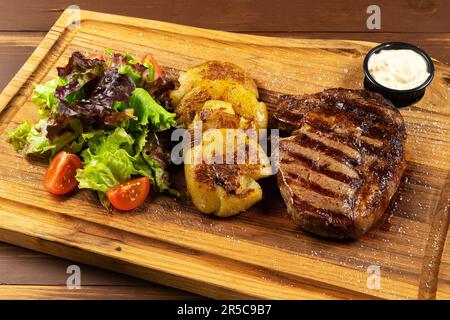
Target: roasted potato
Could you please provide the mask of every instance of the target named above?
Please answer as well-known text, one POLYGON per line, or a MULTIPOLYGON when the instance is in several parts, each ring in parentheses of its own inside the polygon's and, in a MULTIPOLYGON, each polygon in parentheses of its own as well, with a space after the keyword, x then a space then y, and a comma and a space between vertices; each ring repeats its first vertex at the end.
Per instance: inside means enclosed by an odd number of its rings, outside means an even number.
POLYGON ((195 124, 201 122, 202 126, 202 131, 205 131, 209 129, 218 129, 222 128, 237 129, 254 129, 255 127, 253 122, 239 116, 235 113, 231 103, 219 100, 208 100, 203 106, 201 111, 197 113, 192 123, 188 127, 189 129, 193 129, 195 124))
POLYGON ((188 70, 180 75, 180 88, 171 92, 171 100, 177 115, 177 123, 187 126, 194 120, 196 114, 202 110, 204 103, 210 100, 221 100, 231 103, 234 111, 237 115, 244 118, 249 122, 253 122, 256 128, 267 128, 267 109, 265 103, 258 101, 258 91, 256 86, 252 79, 247 76, 240 68, 231 64, 227 63, 213 61, 188 70))
POLYGON ((201 110, 205 102, 211 100, 221 100, 231 103, 236 114, 250 121, 255 123, 255 127, 261 129, 267 128, 268 115, 266 106, 264 102, 259 102, 255 95, 240 85, 232 82, 224 81, 214 81, 214 82, 200 86, 195 87, 184 96, 175 108, 175 113, 178 115, 177 122, 187 125, 192 122, 197 112, 201 110))
POLYGON ((258 92, 256 84, 251 77, 247 76, 243 69, 231 63, 216 61, 209 61, 187 70, 187 71, 180 74, 179 79, 180 85, 178 89, 171 92, 170 97, 174 105, 176 105, 180 102, 184 95, 188 93, 192 89, 197 86, 201 86, 205 81, 207 82, 219 80, 224 80, 240 84, 245 88, 251 92, 258 98, 258 92))
POLYGON ((271 174, 270 162, 264 151, 256 141, 248 137, 242 129, 229 130, 217 129, 211 129, 203 132, 201 143, 194 146, 185 153, 184 162, 185 175, 188 191, 196 208, 203 213, 224 217, 231 216, 246 210, 262 199, 262 190, 256 180, 260 178, 271 174), (230 134, 230 130, 234 133, 232 139, 225 139, 230 134))
POLYGON ((250 129, 262 129, 267 128, 267 112, 266 105, 258 100, 258 91, 255 83, 242 69, 230 63, 211 61, 190 69, 180 75, 179 81, 180 85, 178 89, 171 92, 171 101, 177 115, 177 122, 184 125, 191 130, 202 126, 201 137, 200 141, 192 140, 193 146, 184 153, 184 165, 187 188, 194 204, 198 210, 206 214, 211 214, 223 217, 231 216, 246 210, 262 198, 262 191, 256 180, 271 173, 270 161, 255 137, 249 137, 243 130, 250 129))

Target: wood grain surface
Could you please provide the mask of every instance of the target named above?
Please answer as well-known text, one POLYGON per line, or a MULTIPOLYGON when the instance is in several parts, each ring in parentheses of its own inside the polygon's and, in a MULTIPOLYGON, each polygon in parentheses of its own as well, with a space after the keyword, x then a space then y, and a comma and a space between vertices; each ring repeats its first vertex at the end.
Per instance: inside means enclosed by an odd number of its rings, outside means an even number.
POLYGON ((366 28, 367 10, 369 5, 375 4, 380 7, 382 22, 380 32, 450 32, 449 5, 447 0, 377 0, 376 2, 368 0, 343 0, 339 1, 331 0, 314 1, 266 0, 236 0, 220 1, 200 0, 182 1, 172 0, 132 1, 109 0, 107 4, 101 1, 81 0, 74 2, 70 0, 49 0, 43 1, 17 0, 13 3, 5 1, 0 2, 0 12, 6 13, 0 21, 0 30, 7 31, 23 30, 28 31, 47 31, 56 19, 67 6, 75 4, 84 9, 170 22, 206 28, 245 32, 269 31, 274 32, 332 32, 372 32, 366 28))
MULTIPOLYGON (((448 225, 448 192, 450 112, 448 98, 449 68, 436 60, 436 77, 424 98, 416 105, 402 110, 408 129, 407 157, 408 166, 400 188, 382 222, 359 241, 351 242, 331 242, 316 238, 297 229, 289 218, 272 179, 264 181, 265 199, 251 210, 233 219, 221 220, 201 215, 193 207, 163 196, 152 198, 146 206, 132 213, 107 215, 90 192, 81 191, 65 199, 51 197, 42 188, 41 180, 46 164, 42 162, 22 159, 2 138, 0 145, 3 151, 0 167, 0 240, 97 266, 110 269, 214 298, 435 298, 448 298, 450 290, 450 251, 444 246, 448 225), (367 289, 367 270, 370 265, 381 266, 382 288, 378 290, 367 289)), ((150 51, 172 75, 197 63, 219 57, 244 67, 257 82, 263 98, 271 109, 278 93, 294 93, 315 92, 325 88, 339 86, 360 89, 362 80, 361 66, 364 55, 374 44, 365 42, 347 41, 278 39, 226 33, 143 20, 82 11, 81 28, 67 30, 68 14, 61 17, 18 74, 5 89, 0 99, 1 118, 0 131, 2 135, 22 121, 36 119, 35 108, 29 99, 33 84, 55 76, 55 66, 63 64, 73 50, 101 51, 105 47, 140 55, 150 51)))
POLYGON ((71 261, 12 246, 5 243, 0 243, 0 270, 2 271, 0 281, 0 299, 7 299, 135 299, 148 300, 163 299, 200 299, 197 295, 139 279, 71 261), (81 271, 81 289, 68 289, 66 284, 68 277, 67 268, 74 264, 79 266, 81 271))
POLYGON ((123 300, 135 299, 140 300, 194 300, 200 298, 196 295, 187 293, 165 286, 158 285, 136 286, 100 285, 97 284, 93 286, 84 285, 79 289, 70 290, 64 285, 59 286, 55 285, 50 286, 44 285, 33 286, 31 285, 0 285, 0 295, 2 299, 9 300, 23 299, 26 300, 36 300, 43 299, 48 300, 73 299, 84 299, 123 300))
MULTIPOLYGON (((341 39, 378 42, 379 43, 391 41, 402 41, 415 44, 423 49, 436 59, 447 64, 450 60, 450 33, 382 33, 378 32, 372 33, 358 32, 354 33, 330 32, 284 32, 254 31, 249 34, 261 35, 273 37, 286 37, 298 39, 341 39)), ((46 32, 0 32, 0 66, 2 66, 2 72, 0 75, 0 90, 2 90, 23 64, 28 58, 46 34, 46 32)))
MULTIPOLYGON (((283 6, 277 6, 278 13, 274 18, 273 13, 275 4, 263 1, 247 0, 245 6, 239 6, 239 16, 247 19, 237 19, 235 14, 221 14, 227 2, 214 3, 215 10, 206 8, 211 1, 191 1, 186 10, 186 2, 181 0, 164 1, 165 6, 159 6, 159 1, 129 1, 127 6, 121 5, 120 1, 91 1, 77 1, 81 8, 182 23, 189 25, 278 37, 291 37, 305 39, 338 39, 361 40, 380 42, 401 40, 415 44, 426 50, 431 56, 445 63, 450 62, 450 29, 449 25, 450 7, 446 1, 389 1, 388 6, 390 12, 401 12, 401 15, 384 15, 386 1, 378 1, 382 11, 382 30, 368 30, 364 28, 367 15, 362 5, 355 6, 335 1, 317 2, 302 0, 296 1, 294 11, 291 5, 287 16, 297 16, 291 21, 278 23, 282 17, 283 6), (334 19, 344 8, 350 18, 334 19), (305 14, 304 7, 315 6, 313 10, 314 14, 305 14), (404 28, 405 23, 415 22, 415 28, 404 28), (425 28, 431 23, 437 23, 430 28, 425 28), (355 23, 356 15, 361 18, 355 23)), ((2 90, 31 54, 64 9, 71 1, 42 0, 38 2, 18 0, 10 3, 0 2, 0 68, 0 90, 2 90)), ((65 269, 74 262, 15 247, 8 244, 0 244, 0 288, 9 295, 0 294, 0 298, 53 298, 56 291, 59 298, 72 298, 76 296, 69 290, 64 290, 63 285, 67 276, 65 269), (42 290, 38 290, 40 285, 47 286, 42 290), (59 290, 50 290, 54 286, 59 290)), ((116 288, 124 293, 124 296, 139 298, 132 286, 148 286, 149 282, 90 267, 80 264, 82 271, 82 283, 91 287, 109 285, 109 289, 116 288)), ((99 290, 97 295, 83 295, 83 291, 77 293, 76 298, 107 298, 105 291, 99 290)), ((177 296, 189 298, 189 294, 178 291, 177 296)), ((158 290, 155 289, 151 298, 158 298, 158 290)), ((237 9, 230 8, 227 13, 237 9)), ((446 247, 450 247, 449 240, 446 247)))

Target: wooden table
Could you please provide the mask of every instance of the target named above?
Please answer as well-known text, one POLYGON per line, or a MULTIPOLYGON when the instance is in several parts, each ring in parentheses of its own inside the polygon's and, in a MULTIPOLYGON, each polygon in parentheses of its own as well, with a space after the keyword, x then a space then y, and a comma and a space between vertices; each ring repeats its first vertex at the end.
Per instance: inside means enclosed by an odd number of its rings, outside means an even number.
MULTIPOLYGON (((447 0, 376 1, 381 9, 381 30, 368 30, 365 22, 369 15, 365 12, 372 1, 321 1, 321 5, 313 1, 254 1, 230 0, 208 5, 210 1, 192 0, 188 2, 179 0, 128 1, 125 8, 123 0, 109 0, 107 4, 97 1, 78 0, 78 5, 84 9, 99 11, 172 22, 200 27, 272 36, 300 38, 349 39, 382 42, 395 40, 410 42, 423 48, 433 57, 446 63, 450 61, 450 7, 447 0)), ((192 294, 118 274, 79 264, 81 271, 81 289, 68 290, 66 286, 68 266, 76 263, 0 243, 0 299, 84 299, 88 298, 105 299, 111 298, 128 299, 194 299, 202 298, 192 294)), ((58 0, 35 1, 29 0, 17 0, 13 2, 1 1, 0 6, 0 89, 4 87, 22 65, 63 10, 72 1, 58 0)))

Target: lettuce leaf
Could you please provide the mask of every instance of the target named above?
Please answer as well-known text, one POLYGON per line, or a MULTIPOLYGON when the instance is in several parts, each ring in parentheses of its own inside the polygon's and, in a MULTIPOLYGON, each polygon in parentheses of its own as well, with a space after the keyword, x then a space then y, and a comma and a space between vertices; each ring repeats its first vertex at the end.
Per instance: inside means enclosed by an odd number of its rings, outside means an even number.
POLYGON ((33 130, 33 126, 27 122, 25 122, 17 127, 17 128, 9 132, 8 133, 8 137, 9 141, 13 146, 15 150, 19 152, 23 150, 26 146, 28 143, 26 138, 30 135, 32 128, 33 130))
POLYGON ((103 72, 105 62, 96 58, 92 59, 87 59, 80 51, 76 51, 72 53, 67 64, 63 67, 57 67, 58 75, 60 78, 64 78, 68 84, 77 83, 81 87, 88 82, 95 78, 99 77, 103 72))
POLYGON ((118 112, 113 109, 113 105, 118 102, 124 102, 128 101, 134 90, 135 86, 133 82, 127 74, 124 75, 119 73, 117 68, 111 68, 106 70, 103 76, 95 86, 90 95, 79 101, 70 104, 67 100, 68 94, 78 90, 77 86, 70 84, 64 87, 58 87, 56 90, 56 96, 59 101, 59 112, 61 116, 81 119, 86 126, 91 125, 117 125, 124 121, 134 116, 127 112, 118 112))
POLYGON ((79 183, 79 188, 86 188, 103 192, 105 192, 112 187, 130 179, 132 174, 136 173, 133 164, 133 158, 123 149, 119 149, 114 151, 107 151, 97 154, 83 153, 84 157, 84 168, 78 171, 76 176, 79 183))
POLYGON ((155 72, 153 64, 147 61, 146 61, 142 64, 148 69, 147 80, 149 81, 153 81, 154 79, 155 72))
POLYGON ((153 180, 152 171, 142 166, 142 162, 139 158, 139 154, 134 157, 134 147, 135 139, 122 128, 120 127, 112 131, 108 132, 103 130, 99 130, 83 134, 83 138, 87 141, 88 148, 82 152, 82 156, 84 163, 84 168, 78 171, 77 176, 80 188, 87 188, 103 192, 105 192, 112 187, 130 179, 132 175, 137 175, 148 176, 153 180))
POLYGON ((56 112, 59 102, 55 95, 55 91, 58 86, 66 86, 66 81, 61 78, 56 78, 43 84, 39 84, 35 86, 32 97, 32 101, 38 108, 41 119, 47 117, 51 112, 56 112))
POLYGON ((166 110, 168 92, 175 87, 175 82, 160 78, 153 80, 154 74, 153 64, 147 62, 141 63, 128 54, 114 53, 107 48, 110 58, 105 61, 95 58, 89 59, 79 52, 74 52, 65 66, 57 68, 59 77, 45 83, 36 85, 33 93, 32 100, 38 108, 41 119, 37 124, 24 123, 8 133, 9 140, 16 150, 26 155, 44 155, 50 158, 62 149, 72 153, 80 153, 85 166, 76 173, 80 188, 87 188, 97 191, 101 202, 106 207, 110 207, 105 192, 112 187, 124 182, 135 176, 148 176, 154 189, 158 192, 167 191, 175 195, 169 184, 169 175, 166 169, 169 159, 159 142, 156 133, 176 126, 175 114, 166 110))
POLYGON ((119 73, 124 74, 128 74, 137 86, 142 87, 146 87, 150 85, 154 78, 154 68, 152 64, 148 62, 140 63, 132 56, 127 53, 114 53, 110 50, 104 49, 113 58, 111 66, 119 68, 119 73))
POLYGON ((112 187, 130 179, 132 174, 136 172, 133 165, 133 157, 125 150, 131 148, 135 140, 122 128, 118 128, 110 133, 100 130, 82 135, 87 141, 88 148, 82 152, 82 157, 84 161, 84 169, 78 170, 77 179, 79 182, 79 188, 87 188, 103 192, 105 192, 112 187))
POLYGON ((144 127, 140 130, 133 133, 135 137, 135 142, 134 151, 136 156, 142 152, 147 143, 147 137, 149 133, 149 129, 144 127))
POLYGON ((175 125, 176 127, 175 114, 169 112, 156 102, 146 90, 141 88, 136 88, 133 93, 129 101, 129 105, 134 109, 134 114, 138 119, 138 123, 143 126, 150 125, 152 129, 156 132, 158 132, 166 130, 175 125))
POLYGON ((121 74, 128 74, 135 84, 137 85, 140 83, 141 79, 141 75, 133 70, 132 66, 128 65, 121 65, 118 70, 120 71, 117 71, 121 74))
POLYGON ((104 50, 106 54, 112 57, 114 54, 113 50, 110 48, 105 47, 104 50))
POLYGON ((149 167, 153 174, 152 173, 153 180, 153 184, 152 184, 156 191, 161 193, 162 192, 169 189, 170 184, 169 175, 165 168, 161 166, 161 164, 154 158, 149 154, 143 151, 142 156, 146 163, 149 167))
POLYGON ((165 165, 161 160, 161 156, 154 151, 157 147, 153 147, 152 151, 149 151, 147 137, 148 129, 138 133, 135 138, 123 128, 119 127, 112 131, 98 130, 83 134, 82 137, 87 143, 87 148, 81 153, 84 163, 83 169, 78 170, 77 177, 80 188, 88 188, 98 191, 100 195, 115 186, 130 179, 133 175, 149 176, 152 185, 158 193, 169 189, 169 175, 165 169, 165 165))
POLYGON ((63 131, 63 133, 55 137, 50 141, 53 146, 51 150, 51 156, 54 156, 58 151, 63 150, 69 151, 73 153, 76 153, 80 151, 83 145, 77 145, 76 139, 82 134, 83 128, 81 122, 76 119, 70 120, 68 129, 63 131))
POLYGON ((46 125, 46 120, 41 120, 38 124, 32 125, 26 122, 19 126, 15 129, 8 133, 9 140, 17 152, 21 152, 25 155, 42 155, 48 153, 52 156, 76 139, 81 134, 82 128, 80 123, 76 121, 72 121, 70 125, 71 129, 54 138, 51 142, 44 133, 44 129, 46 125))

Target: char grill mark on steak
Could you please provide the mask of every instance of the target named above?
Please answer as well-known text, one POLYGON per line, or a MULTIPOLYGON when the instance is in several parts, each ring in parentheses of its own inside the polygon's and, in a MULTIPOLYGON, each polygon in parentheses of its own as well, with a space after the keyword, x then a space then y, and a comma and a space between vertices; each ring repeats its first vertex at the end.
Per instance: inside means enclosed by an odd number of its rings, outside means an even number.
POLYGON ((353 184, 358 180, 346 174, 338 171, 332 170, 327 165, 319 164, 314 160, 308 157, 304 156, 304 153, 292 151, 285 147, 284 140, 280 146, 280 152, 284 152, 288 157, 284 157, 279 160, 283 164, 300 164, 309 169, 313 171, 334 179, 338 181, 343 182, 349 184, 353 184))
POLYGON ((298 173, 290 172, 290 171, 286 173, 286 180, 295 181, 295 182, 299 182, 301 187, 309 188, 315 192, 322 195, 329 197, 345 200, 345 194, 339 193, 331 189, 325 188, 321 185, 310 180, 311 179, 304 178, 300 175, 298 173))
POLYGON ((320 93, 309 95, 280 97, 279 105, 274 115, 274 120, 278 123, 280 130, 287 132, 291 136, 280 139, 280 170, 278 174, 278 181, 282 195, 294 220, 303 228, 323 236, 337 238, 356 238, 367 231, 383 213, 398 185, 405 166, 403 151, 406 135, 403 119, 397 109, 380 95, 362 90, 339 89, 326 90, 320 93))
POLYGON ((353 202, 349 201, 352 197, 356 189, 362 182, 358 174, 351 165, 338 162, 327 149, 323 150, 317 150, 312 146, 305 145, 301 139, 297 139, 298 135, 280 141, 280 154, 284 155, 281 159, 281 163, 285 164, 286 170, 285 180, 289 183, 294 194, 301 194, 315 201, 315 203, 320 204, 320 209, 332 210, 327 206, 337 199, 349 210, 340 210, 339 205, 334 205, 333 212, 347 216, 352 216, 353 202), (289 178, 289 173, 305 169, 309 173, 308 182, 312 175, 317 176, 325 176, 344 185, 343 189, 347 191, 345 195, 337 197, 336 193, 331 194, 323 192, 326 186, 319 188, 312 183, 310 187, 307 183, 289 178), (300 150, 291 150, 297 145, 303 148, 300 150), (318 195, 312 195, 310 191, 318 195))
POLYGON ((342 151, 336 148, 326 144, 321 140, 317 139, 317 137, 313 138, 312 136, 307 134, 308 133, 299 132, 295 137, 294 141, 299 144, 306 147, 319 151, 324 154, 331 157, 337 161, 347 164, 352 167, 358 164, 358 159, 350 157, 342 151))
POLYGON ((316 207, 311 205, 310 203, 300 199, 298 195, 294 194, 293 199, 294 204, 299 208, 313 215, 319 216, 321 218, 325 219, 325 222, 330 226, 338 228, 336 229, 343 228, 351 228, 353 224, 353 220, 350 218, 337 212, 316 207))

